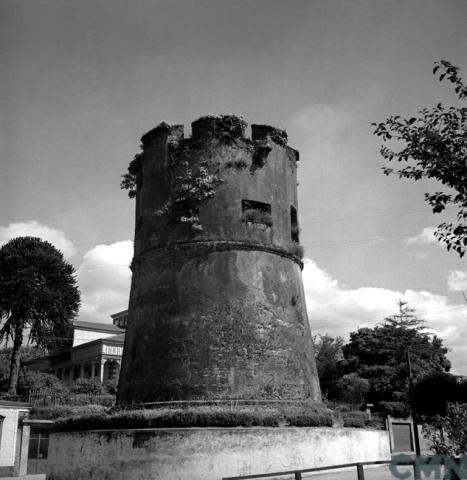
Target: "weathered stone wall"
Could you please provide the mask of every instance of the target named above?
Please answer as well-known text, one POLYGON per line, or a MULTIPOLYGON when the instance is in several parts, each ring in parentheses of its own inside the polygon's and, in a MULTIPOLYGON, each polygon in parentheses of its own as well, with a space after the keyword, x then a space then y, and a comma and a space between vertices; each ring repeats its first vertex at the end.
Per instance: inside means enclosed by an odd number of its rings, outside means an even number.
POLYGON ((51 435, 47 465, 47 479, 52 480, 216 480, 229 476, 290 470, 365 461, 390 460, 390 455, 388 435, 386 431, 331 428, 288 428, 249 428, 219 429, 211 428, 99 431, 67 433, 55 433, 51 435))
POLYGON ((192 124, 192 138, 183 139, 183 127, 162 124, 142 138, 144 148, 136 198, 135 250, 127 332, 120 380, 119 401, 124 404, 178 399, 261 398, 309 399, 320 400, 320 393, 300 271, 302 266, 292 232, 292 210, 297 211, 296 170, 299 153, 285 145, 286 140, 281 131, 267 126, 253 126, 252 139, 245 138, 242 125, 233 121, 233 127, 226 127, 218 117, 205 117, 192 124), (186 182, 188 186, 206 182, 215 189, 196 208, 202 230, 194 228, 192 223, 180 221, 180 213, 160 214, 169 199, 174 200, 174 190, 186 182), (261 202, 270 206, 270 224, 247 222, 242 215, 242 201, 261 202), (173 181, 188 170, 194 173, 184 180, 173 181))

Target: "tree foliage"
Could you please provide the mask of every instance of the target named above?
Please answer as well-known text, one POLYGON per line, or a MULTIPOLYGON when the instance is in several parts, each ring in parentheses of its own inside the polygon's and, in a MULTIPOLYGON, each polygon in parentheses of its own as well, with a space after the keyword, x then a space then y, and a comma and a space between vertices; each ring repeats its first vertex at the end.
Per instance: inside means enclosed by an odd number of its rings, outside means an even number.
POLYGON ((365 394, 369 391, 370 387, 369 381, 365 379, 358 376, 357 373, 350 373, 343 376, 337 383, 339 392, 339 398, 347 402, 353 403, 364 403, 363 399, 365 394))
POLYGON ((329 399, 335 399, 339 392, 338 381, 342 378, 337 366, 343 358, 342 350, 344 343, 343 337, 338 337, 334 338, 328 335, 322 335, 324 336, 314 337, 317 370, 320 381, 321 390, 324 396, 329 399))
POLYGON ((71 387, 71 392, 75 394, 101 395, 105 395, 108 391, 105 385, 101 382, 99 378, 79 378, 74 381, 71 387))
POLYGON ((29 392, 39 391, 42 395, 53 397, 55 401, 65 401, 69 394, 69 390, 60 380, 57 376, 49 373, 34 371, 30 371, 22 369, 18 377, 17 390, 18 396, 24 401, 29 401, 29 392))
MULTIPOLYGON (((467 248, 467 107, 446 107, 439 103, 434 107, 421 109, 417 116, 405 120, 397 115, 389 117, 386 121, 378 124, 374 123, 375 129, 374 134, 382 139, 385 144, 381 148, 380 152, 383 158, 389 162, 398 162, 406 165, 401 168, 382 167, 386 175, 395 174, 402 178, 412 179, 416 181, 426 178, 438 180, 447 190, 424 194, 434 214, 442 212, 450 205, 457 210, 457 223, 441 223, 435 233, 436 238, 446 245, 448 250, 455 250, 462 258, 467 248), (387 146, 387 141, 390 145, 402 143, 402 148, 397 151, 387 146)), ((458 73, 459 68, 446 61, 442 60, 436 63, 432 73, 439 74, 440 81, 445 79, 452 83, 459 100, 464 102, 467 97, 467 89, 458 73)))
POLYGON ((414 385, 414 403, 418 414, 430 417, 437 415, 446 415, 447 409, 449 403, 456 403, 467 404, 467 378, 460 376, 456 376, 449 373, 436 371, 418 378, 414 385))
POLYGON ((15 395, 18 378, 21 348, 25 336, 32 342, 49 350, 61 346, 71 332, 71 321, 77 314, 80 301, 80 295, 76 283, 73 266, 64 261, 63 254, 49 243, 34 237, 18 237, 11 240, 0 249, 0 342, 12 340, 13 342, 9 383, 9 392, 15 395))
POLYGON ((437 415, 429 424, 423 425, 423 430, 424 436, 430 440, 431 448, 436 454, 454 456, 467 455, 467 404, 457 404, 449 404, 445 416, 437 415))
MULTIPOLYGON (((6 347, 1 349, 0 350, 0 389, 8 384, 11 365, 12 347, 6 347)), ((21 356, 21 361, 25 361, 41 357, 45 355, 46 351, 42 348, 35 346, 26 345, 28 346, 22 346, 20 354, 21 356)))
POLYGON ((369 381, 370 388, 366 396, 367 402, 376 403, 382 401, 397 401, 407 402, 408 388, 408 370, 406 358, 408 348, 411 355, 413 376, 416 378, 427 373, 449 371, 450 363, 446 356, 447 350, 440 339, 425 332, 422 321, 417 319, 413 311, 406 303, 400 301, 398 313, 386 318, 384 323, 373 328, 362 328, 350 334, 350 342, 343 347, 344 360, 340 363, 343 373, 355 373, 360 377, 369 381))

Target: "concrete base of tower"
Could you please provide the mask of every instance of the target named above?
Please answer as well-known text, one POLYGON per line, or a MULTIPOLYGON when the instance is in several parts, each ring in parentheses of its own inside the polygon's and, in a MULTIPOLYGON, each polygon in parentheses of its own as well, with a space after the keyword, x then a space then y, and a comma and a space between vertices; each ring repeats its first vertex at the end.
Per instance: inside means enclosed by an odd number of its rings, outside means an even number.
POLYGON ((241 399, 273 399, 320 400, 320 390, 314 359, 312 339, 307 316, 299 263, 286 256, 255 249, 243 249, 220 250, 211 244, 150 251, 144 254, 144 261, 135 262, 124 359, 120 381, 119 401, 123 404, 160 401, 232 398, 241 399))

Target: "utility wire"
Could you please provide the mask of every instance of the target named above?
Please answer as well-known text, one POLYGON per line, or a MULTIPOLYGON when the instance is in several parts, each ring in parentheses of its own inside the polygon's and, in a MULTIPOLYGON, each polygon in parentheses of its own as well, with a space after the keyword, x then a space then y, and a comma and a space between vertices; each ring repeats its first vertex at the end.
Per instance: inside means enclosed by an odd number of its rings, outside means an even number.
POLYGON ((299 222, 300 225, 320 223, 326 223, 346 221, 352 220, 363 219, 368 219, 382 217, 392 216, 411 215, 425 213, 430 213, 432 212, 423 211, 401 212, 388 213, 384 214, 367 215, 363 216, 345 217, 333 219, 320 220, 301 222, 299 222))

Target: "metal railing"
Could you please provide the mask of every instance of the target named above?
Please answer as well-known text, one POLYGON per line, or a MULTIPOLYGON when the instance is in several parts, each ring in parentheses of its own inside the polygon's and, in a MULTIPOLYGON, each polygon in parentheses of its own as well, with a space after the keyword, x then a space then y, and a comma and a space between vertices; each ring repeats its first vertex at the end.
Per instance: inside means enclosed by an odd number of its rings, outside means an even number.
POLYGON ((40 389, 31 389, 28 393, 28 402, 35 406, 47 406, 70 405, 87 405, 91 404, 104 405, 110 405, 115 403, 115 395, 107 394, 84 393, 76 394, 70 392, 56 393, 40 389))
MULTIPOLYGON (((364 471, 364 466, 373 465, 390 465, 392 461, 374 461, 372 462, 360 462, 328 466, 286 471, 245 475, 241 476, 225 477, 221 480, 244 480, 253 479, 268 478, 294 475, 294 480, 302 480, 302 475, 306 473, 326 472, 328 471, 341 469, 356 468, 357 478, 359 480, 365 480, 364 471)), ((414 478, 420 478, 415 469, 415 461, 406 461, 404 462, 397 462, 397 465, 412 465, 414 468, 414 478)))

